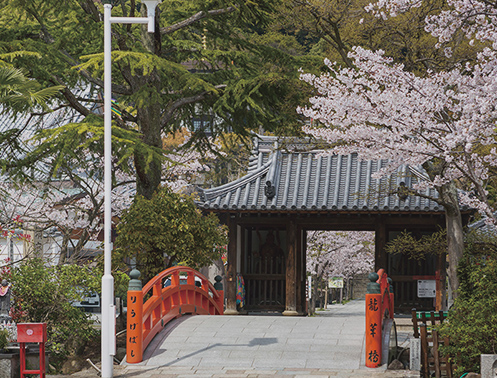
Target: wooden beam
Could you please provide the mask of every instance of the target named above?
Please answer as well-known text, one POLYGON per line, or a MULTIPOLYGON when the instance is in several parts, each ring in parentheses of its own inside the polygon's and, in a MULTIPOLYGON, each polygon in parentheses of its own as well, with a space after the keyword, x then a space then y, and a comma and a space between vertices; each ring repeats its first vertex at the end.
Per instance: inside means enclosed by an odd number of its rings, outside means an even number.
POLYGON ((308 311, 307 300, 307 233, 305 230, 301 230, 300 233, 302 240, 301 244, 302 252, 301 250, 302 262, 302 277, 301 290, 302 312, 303 315, 307 315, 308 311))
POLYGON ((237 227, 235 215, 228 218, 228 230, 229 234, 228 253, 228 259, 226 287, 226 309, 224 313, 226 315, 237 315, 239 314, 236 308, 236 277, 237 255, 237 227))
POLYGON ((383 217, 378 217, 377 220, 375 232, 375 271, 377 271, 381 268, 387 269, 387 258, 385 250, 386 238, 387 238, 386 231, 386 226, 384 222, 383 217))
MULTIPOLYGON (((413 226, 424 228, 428 230, 433 229, 440 225, 444 226, 445 221, 443 216, 433 216, 427 215, 423 216, 415 215, 411 216, 405 215, 372 215, 368 214, 356 215, 343 215, 319 216, 304 213, 299 216, 292 217, 296 222, 298 227, 309 230, 339 230, 362 231, 375 231, 378 219, 381 218, 383 223, 391 228, 400 230, 412 228, 413 226)), ((239 218, 239 224, 246 226, 253 226, 270 225, 273 227, 283 226, 289 221, 290 217, 286 215, 279 217, 258 217, 254 216, 246 216, 239 218)))
POLYGON ((284 315, 291 316, 299 315, 297 311, 297 294, 296 290, 297 270, 297 263, 296 259, 297 255, 297 229, 295 220, 292 219, 287 225, 287 240, 288 252, 286 262, 286 301, 284 315))
POLYGON ((305 262, 303 258, 304 250, 302 243, 303 243, 303 233, 301 228, 297 228, 297 235, 296 246, 297 244, 296 253, 296 259, 297 263, 296 268, 296 310, 300 315, 304 315, 305 311, 305 307, 303 301, 305 296, 302 295, 302 290, 305 286, 303 283, 305 275, 305 262))

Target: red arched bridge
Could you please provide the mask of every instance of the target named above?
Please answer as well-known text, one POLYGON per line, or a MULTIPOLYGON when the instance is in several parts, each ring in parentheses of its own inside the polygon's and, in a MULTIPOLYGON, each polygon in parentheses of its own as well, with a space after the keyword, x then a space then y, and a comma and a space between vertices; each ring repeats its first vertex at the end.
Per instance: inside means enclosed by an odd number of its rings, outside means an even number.
MULTIPOLYGON (((201 354, 212 349, 220 349, 220 353, 228 346, 230 350, 229 358, 235 356, 237 348, 242 348, 244 359, 250 362, 250 366, 258 368, 259 358, 267 358, 266 347, 270 347, 272 353, 278 355, 281 360, 272 360, 271 367, 281 361, 282 366, 305 367, 321 367, 346 366, 356 369, 360 366, 377 367, 388 361, 388 348, 383 356, 384 347, 389 345, 390 328, 393 322, 393 296, 389 279, 382 268, 378 273, 370 273, 365 306, 363 301, 355 301, 350 305, 337 308, 326 318, 302 318, 292 320, 287 317, 260 317, 255 321, 253 316, 224 317, 209 326, 219 327, 219 339, 212 340, 212 344, 206 347, 182 343, 187 350, 172 351, 172 356, 163 351, 164 365, 188 361, 188 356, 201 354), (327 355, 325 366, 323 366, 323 355, 319 355, 319 359, 314 362, 315 353, 311 355, 304 353, 301 359, 294 357, 296 345, 310 349, 323 346, 322 354, 327 355), (230 317, 236 329, 242 330, 237 337, 229 336, 229 345, 223 344, 223 328, 230 317), (250 340, 244 340, 244 335, 249 335, 250 340)), ((144 351, 156 335, 172 320, 186 314, 211 315, 223 315, 224 295, 220 281, 213 285, 199 272, 187 267, 174 267, 161 272, 142 288, 138 270, 133 270, 130 274, 131 278, 127 298, 127 363, 142 363, 144 351)), ((180 326, 178 330, 187 333, 181 340, 189 339, 188 333, 192 328, 187 326, 183 331, 180 326)), ((228 364, 228 356, 221 361, 228 364)))
POLYGON ((224 295, 222 290, 217 290, 202 274, 188 267, 177 266, 166 270, 156 276, 141 289, 140 273, 135 270, 131 272, 130 289, 127 294, 127 363, 137 363, 142 361, 144 351, 156 334, 160 332, 168 322, 184 314, 213 315, 222 315, 224 306, 224 295))

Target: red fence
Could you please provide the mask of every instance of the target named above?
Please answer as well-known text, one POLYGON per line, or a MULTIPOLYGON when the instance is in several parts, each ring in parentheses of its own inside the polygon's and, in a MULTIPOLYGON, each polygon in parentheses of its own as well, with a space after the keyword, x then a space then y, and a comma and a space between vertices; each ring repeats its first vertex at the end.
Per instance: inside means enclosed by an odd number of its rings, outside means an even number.
POLYGON ((156 276, 139 291, 139 286, 134 286, 138 280, 139 272, 131 273, 130 289, 127 294, 127 363, 137 363, 142 361, 144 351, 155 335, 160 332, 169 321, 186 314, 211 315, 223 315, 224 294, 222 290, 216 290, 212 284, 200 273, 190 268, 184 267, 173 267, 162 272, 156 276))
POLYGON ((384 320, 389 318, 394 319, 394 295, 390 288, 390 282, 383 268, 376 273, 370 273, 369 278, 371 282, 368 285, 366 297, 366 367, 375 368, 381 365, 382 361, 382 350, 383 330, 384 320))

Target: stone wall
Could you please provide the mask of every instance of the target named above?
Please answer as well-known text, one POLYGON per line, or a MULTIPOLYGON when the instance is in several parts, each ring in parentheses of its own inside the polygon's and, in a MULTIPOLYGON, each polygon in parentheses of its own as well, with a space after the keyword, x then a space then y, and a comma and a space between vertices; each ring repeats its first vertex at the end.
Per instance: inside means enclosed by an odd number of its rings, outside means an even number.
POLYGON ((365 274, 361 274, 354 276, 355 277, 351 280, 352 284, 352 295, 351 299, 365 299, 367 285, 369 281, 368 278, 368 273, 363 273, 365 274))
POLYGON ((19 354, 16 354, 0 353, 0 378, 20 378, 20 365, 19 354))

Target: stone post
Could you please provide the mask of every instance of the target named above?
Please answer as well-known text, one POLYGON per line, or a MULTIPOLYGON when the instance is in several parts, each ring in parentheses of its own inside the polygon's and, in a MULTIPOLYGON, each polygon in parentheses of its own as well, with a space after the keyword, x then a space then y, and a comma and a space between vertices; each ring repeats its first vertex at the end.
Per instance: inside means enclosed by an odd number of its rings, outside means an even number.
POLYGON ((218 275, 213 279, 216 281, 213 286, 214 286, 214 289, 218 292, 219 296, 216 298, 216 302, 221 312, 221 316, 224 312, 224 293, 222 281, 223 278, 219 275, 218 275))
POLYGON ((495 354, 482 354, 481 357, 481 378, 493 378, 497 376, 497 355, 495 354))
POLYGON ((421 372, 421 342, 420 338, 412 338, 414 339, 410 339, 410 370, 421 372))

